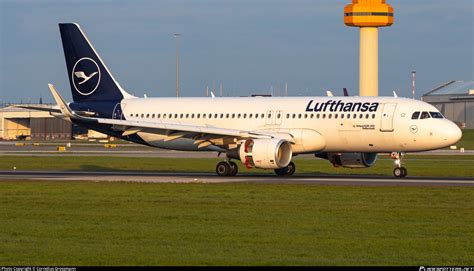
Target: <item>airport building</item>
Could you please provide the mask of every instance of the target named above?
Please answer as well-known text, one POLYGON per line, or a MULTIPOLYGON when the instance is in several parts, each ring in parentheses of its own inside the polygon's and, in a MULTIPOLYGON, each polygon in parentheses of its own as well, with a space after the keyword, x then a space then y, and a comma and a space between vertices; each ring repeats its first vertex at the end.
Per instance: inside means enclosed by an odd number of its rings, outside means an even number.
POLYGON ((458 123, 462 123, 466 129, 474 129, 474 81, 450 81, 429 91, 422 96, 422 100, 431 104, 438 108, 443 115, 447 118, 458 123))
MULTIPOLYGON (((10 105, 0 108, 0 140, 7 140, 23 139, 44 140, 67 139, 72 139, 72 124, 66 121, 54 117, 48 112, 28 109, 18 108, 10 105)), ((33 106, 43 106, 40 104, 36 104, 33 106)))

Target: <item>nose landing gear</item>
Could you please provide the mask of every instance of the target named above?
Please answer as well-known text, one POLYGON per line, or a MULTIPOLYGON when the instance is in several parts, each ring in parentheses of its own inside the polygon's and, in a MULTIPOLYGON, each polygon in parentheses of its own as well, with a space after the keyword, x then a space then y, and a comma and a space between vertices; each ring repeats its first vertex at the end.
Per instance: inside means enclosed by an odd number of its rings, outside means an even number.
POLYGON ((219 162, 216 166, 216 173, 220 176, 236 176, 238 172, 238 167, 236 163, 232 161, 228 160, 230 161, 223 161, 219 162))
POLYGON ((398 178, 402 178, 407 176, 407 170, 406 168, 402 166, 402 159, 404 155, 404 153, 400 152, 393 152, 390 157, 396 161, 394 161, 395 167, 393 171, 393 175, 398 178))

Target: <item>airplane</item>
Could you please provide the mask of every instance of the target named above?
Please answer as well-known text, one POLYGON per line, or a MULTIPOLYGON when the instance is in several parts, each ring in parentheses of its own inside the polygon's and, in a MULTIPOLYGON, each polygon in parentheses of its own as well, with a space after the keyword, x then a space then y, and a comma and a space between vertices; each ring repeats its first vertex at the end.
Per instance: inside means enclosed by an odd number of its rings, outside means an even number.
POLYGON ((65 119, 75 124, 132 142, 158 148, 187 151, 207 151, 225 154, 225 159, 216 164, 216 173, 220 176, 235 176, 238 172, 238 165, 233 161, 241 161, 245 167, 272 170, 279 176, 289 176, 295 174, 296 168, 293 157, 303 154, 311 154, 318 158, 326 159, 336 167, 365 168, 375 165, 379 153, 391 153, 395 161, 393 173, 394 177, 406 177, 407 169, 401 164, 404 153, 434 150, 452 145, 460 140, 462 133, 456 124, 445 118, 434 106, 421 101, 403 98, 384 97, 242 97, 184 98, 180 97, 158 98, 140 98, 132 95, 121 87, 78 24, 74 23, 60 23, 59 28, 62 41, 73 102, 66 103, 52 84, 48 86, 58 106, 49 110, 54 116, 65 119))

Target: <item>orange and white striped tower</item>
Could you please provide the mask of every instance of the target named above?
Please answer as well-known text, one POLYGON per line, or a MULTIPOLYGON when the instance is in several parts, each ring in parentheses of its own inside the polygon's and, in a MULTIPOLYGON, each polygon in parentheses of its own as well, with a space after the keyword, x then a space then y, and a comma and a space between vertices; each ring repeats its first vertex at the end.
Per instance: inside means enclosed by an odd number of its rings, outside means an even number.
POLYGON ((394 15, 393 7, 385 3, 385 0, 352 0, 352 4, 348 4, 344 9, 344 21, 345 25, 353 27, 359 27, 360 31, 359 80, 359 96, 378 96, 378 27, 384 27, 393 25, 394 15))

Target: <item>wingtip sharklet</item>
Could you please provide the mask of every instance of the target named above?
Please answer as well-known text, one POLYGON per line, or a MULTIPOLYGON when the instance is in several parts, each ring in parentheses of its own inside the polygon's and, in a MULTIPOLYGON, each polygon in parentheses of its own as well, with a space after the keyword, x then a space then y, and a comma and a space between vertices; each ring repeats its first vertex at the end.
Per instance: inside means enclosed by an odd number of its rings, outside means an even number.
POLYGON ((53 84, 49 83, 48 82, 48 86, 54 98, 62 113, 66 116, 70 118, 73 117, 73 112, 62 98, 58 92, 55 88, 53 84))

